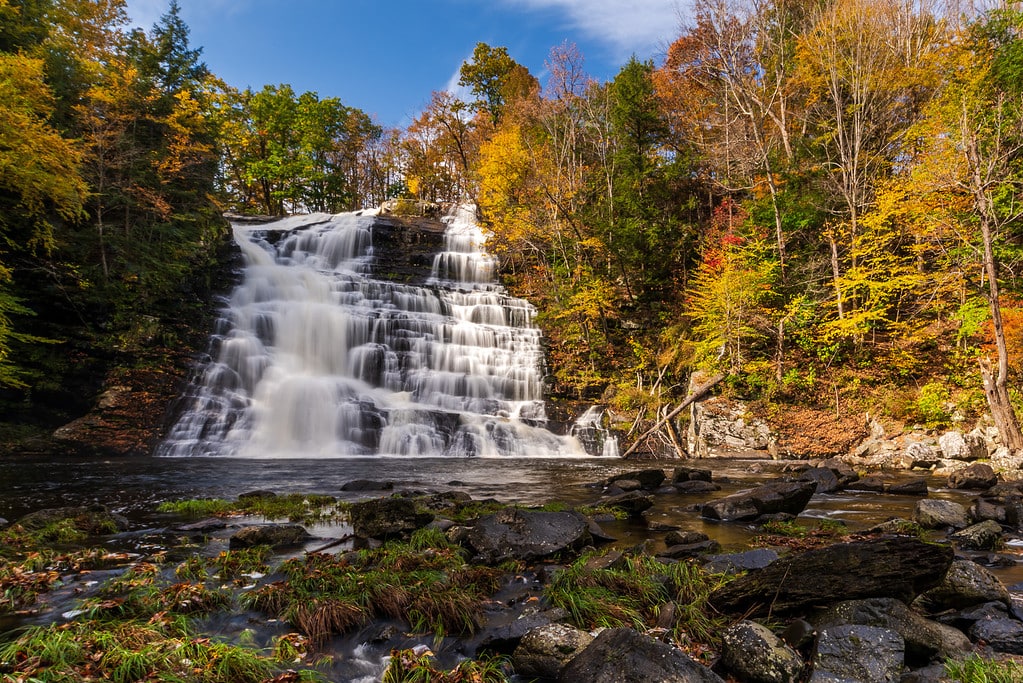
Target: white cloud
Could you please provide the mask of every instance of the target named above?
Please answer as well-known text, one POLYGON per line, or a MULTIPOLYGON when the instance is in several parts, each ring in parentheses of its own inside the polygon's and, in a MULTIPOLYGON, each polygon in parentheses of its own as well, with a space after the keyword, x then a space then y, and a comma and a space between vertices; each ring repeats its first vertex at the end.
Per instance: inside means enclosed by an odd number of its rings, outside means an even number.
POLYGON ((536 10, 559 10, 564 12, 570 25, 588 35, 609 45, 623 58, 634 53, 642 58, 649 57, 659 48, 668 44, 676 37, 679 30, 680 17, 689 2, 685 0, 503 0, 507 3, 536 10))

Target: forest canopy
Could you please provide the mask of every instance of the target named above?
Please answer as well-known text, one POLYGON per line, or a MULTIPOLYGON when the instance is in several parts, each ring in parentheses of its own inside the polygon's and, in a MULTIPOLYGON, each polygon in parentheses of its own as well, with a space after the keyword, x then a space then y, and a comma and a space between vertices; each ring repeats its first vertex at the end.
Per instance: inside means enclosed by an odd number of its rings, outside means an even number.
POLYGON ((459 74, 472 101, 439 91, 406 129, 388 130, 339 98, 297 92, 286 82, 238 92, 209 71, 174 2, 150 30, 129 29, 123 0, 0 0, 0 382, 8 401, 57 400, 75 354, 108 358, 157 342, 173 344, 184 301, 198 295, 229 233, 223 212, 277 215, 302 211, 346 212, 398 198, 475 204, 508 288, 535 303, 548 341, 552 390, 562 397, 603 401, 640 419, 653 417, 700 371, 726 374, 728 391, 769 404, 806 403, 852 412, 868 410, 937 426, 989 406, 1002 433, 1011 435, 1023 337, 1023 297, 1018 279, 1023 218, 1023 12, 1010 3, 984 12, 926 0, 696 0, 686 23, 659 62, 629 59, 607 83, 587 76, 583 55, 569 43, 552 48, 542 82, 503 47, 480 43, 459 74))

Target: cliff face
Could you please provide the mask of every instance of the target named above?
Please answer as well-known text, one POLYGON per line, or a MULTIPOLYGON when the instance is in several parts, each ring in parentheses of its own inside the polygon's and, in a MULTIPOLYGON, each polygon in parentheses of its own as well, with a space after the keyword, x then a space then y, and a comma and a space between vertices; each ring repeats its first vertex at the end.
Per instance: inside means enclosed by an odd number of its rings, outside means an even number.
MULTIPOLYGON (((164 437, 181 407, 178 400, 197 361, 208 352, 209 332, 217 316, 216 295, 224 295, 238 281, 237 276, 223 278, 224 285, 204 308, 209 315, 205 320, 181 319, 170 323, 187 329, 187 334, 178 335, 186 341, 174 348, 165 348, 153 342, 108 370, 97 382, 99 389, 91 401, 92 407, 82 416, 57 429, 50 440, 37 440, 30 444, 12 444, 6 448, 8 454, 43 452, 75 454, 99 454, 111 456, 149 455, 164 437)), ((373 226, 373 269, 375 277, 415 285, 424 285, 430 275, 434 254, 443 249, 446 224, 432 217, 406 217, 383 215, 375 218, 373 226)), ((221 266, 225 274, 238 270, 238 251, 234 249, 227 253, 221 266)), ((228 216, 230 220, 259 224, 272 221, 277 218, 228 216)), ((282 233, 269 237, 273 242, 283 237, 282 233)))

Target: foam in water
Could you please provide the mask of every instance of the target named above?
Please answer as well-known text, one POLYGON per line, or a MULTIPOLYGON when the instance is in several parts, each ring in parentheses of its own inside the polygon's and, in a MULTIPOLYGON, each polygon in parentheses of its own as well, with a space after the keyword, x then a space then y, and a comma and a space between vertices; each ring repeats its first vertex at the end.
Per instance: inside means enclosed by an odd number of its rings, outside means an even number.
POLYGON ((494 281, 494 260, 482 250, 484 239, 479 227, 464 213, 448 219, 444 251, 436 255, 426 286, 406 285, 372 277, 373 218, 369 216, 312 214, 261 226, 234 225, 234 233, 246 259, 243 281, 233 293, 214 336, 211 357, 186 396, 187 406, 158 453, 165 455, 224 455, 286 457, 389 455, 412 456, 560 456, 585 454, 575 438, 557 436, 546 430, 542 386, 543 357, 532 305, 509 296, 494 281))

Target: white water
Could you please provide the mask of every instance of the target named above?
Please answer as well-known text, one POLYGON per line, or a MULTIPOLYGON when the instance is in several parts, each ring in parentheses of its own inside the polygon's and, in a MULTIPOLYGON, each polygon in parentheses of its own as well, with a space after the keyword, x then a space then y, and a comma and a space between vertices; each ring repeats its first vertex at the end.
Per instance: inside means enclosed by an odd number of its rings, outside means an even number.
POLYGON ((483 232, 464 214, 448 219, 444 251, 436 255, 427 286, 413 286, 372 278, 372 216, 313 214, 260 226, 233 226, 246 261, 243 281, 232 294, 214 339, 212 357, 190 390, 185 410, 158 452, 164 455, 234 455, 250 457, 427 456, 552 456, 585 455, 577 440, 547 431, 542 391, 543 357, 532 305, 507 295, 494 281, 494 260, 482 250, 483 232), (267 237, 283 233, 277 241, 267 237))

